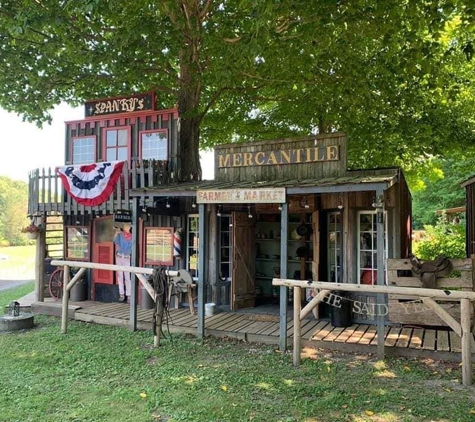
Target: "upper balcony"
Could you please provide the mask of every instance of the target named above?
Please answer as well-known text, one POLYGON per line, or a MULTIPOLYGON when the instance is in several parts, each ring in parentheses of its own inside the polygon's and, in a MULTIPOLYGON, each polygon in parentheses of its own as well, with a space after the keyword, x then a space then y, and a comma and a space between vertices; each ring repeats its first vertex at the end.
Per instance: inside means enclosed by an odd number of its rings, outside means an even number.
POLYGON ((28 214, 33 215, 55 213, 73 215, 95 213, 109 214, 119 209, 124 210, 131 210, 131 199, 129 195, 130 189, 149 188, 174 182, 176 177, 174 172, 169 170, 168 162, 159 160, 133 160, 124 165, 122 174, 114 190, 107 201, 100 205, 90 207, 79 204, 70 197, 63 188, 62 183, 55 170, 51 168, 37 169, 29 173, 29 189, 28 214))

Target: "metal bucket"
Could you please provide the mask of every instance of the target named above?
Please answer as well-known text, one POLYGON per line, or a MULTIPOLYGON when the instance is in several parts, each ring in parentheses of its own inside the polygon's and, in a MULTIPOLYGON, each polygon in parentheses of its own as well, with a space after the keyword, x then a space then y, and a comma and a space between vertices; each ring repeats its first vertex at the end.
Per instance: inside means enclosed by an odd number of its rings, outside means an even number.
POLYGON ((215 314, 216 312, 216 307, 215 303, 206 303, 205 306, 205 316, 211 316, 215 314))

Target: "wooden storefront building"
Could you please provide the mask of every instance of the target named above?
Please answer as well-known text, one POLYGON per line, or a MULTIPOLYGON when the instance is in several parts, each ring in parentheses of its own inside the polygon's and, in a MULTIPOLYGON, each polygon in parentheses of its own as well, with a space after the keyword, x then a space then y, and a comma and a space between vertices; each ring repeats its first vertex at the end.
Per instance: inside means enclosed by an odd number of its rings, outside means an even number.
MULTIPOLYGON (((64 259, 114 264, 113 229, 121 215, 131 214, 135 246, 133 266, 163 265, 170 269, 187 269, 194 278, 198 287, 198 302, 213 302, 221 310, 235 310, 260 306, 285 308, 292 300, 285 288, 273 289, 271 280, 276 277, 360 284, 386 284, 386 258, 406 258, 411 251, 411 197, 401 169, 347 170, 347 139, 343 132, 299 138, 216 146, 215 151, 215 179, 196 182, 178 182, 180 162, 187 157, 179 157, 179 117, 176 110, 156 110, 153 94, 146 94, 145 107, 120 109, 121 99, 108 99, 86 104, 86 116, 83 120, 66 122, 66 144, 65 164, 72 166, 91 163, 125 160, 126 164, 114 191, 106 202, 97 206, 78 205, 65 191, 53 170, 36 170, 30 174, 29 214, 46 228, 39 240, 38 262, 52 255, 52 242, 48 241, 49 226, 63 233, 59 253, 64 259), (173 244, 178 235, 182 242, 175 252, 173 244)), ((109 302, 118 300, 118 291, 113 272, 99 270, 88 273, 87 299, 109 302)), ((373 322, 367 314, 352 314, 355 322, 373 322)), ((375 302, 373 297, 354 294, 356 301, 375 302)), ((319 317, 328 316, 328 309, 322 306, 319 317)), ((37 278, 46 278, 41 264, 37 278)), ((40 301, 45 291, 38 292, 40 301)))

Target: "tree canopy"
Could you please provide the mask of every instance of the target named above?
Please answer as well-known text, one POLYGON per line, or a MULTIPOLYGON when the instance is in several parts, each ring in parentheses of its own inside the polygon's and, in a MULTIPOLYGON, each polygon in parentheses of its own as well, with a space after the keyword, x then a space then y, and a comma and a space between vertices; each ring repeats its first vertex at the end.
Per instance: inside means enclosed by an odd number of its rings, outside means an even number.
POLYGON ((201 177, 198 148, 233 141, 250 141, 343 129, 350 136, 349 155, 352 167, 370 167, 403 164, 406 169, 416 169, 422 158, 472 146, 474 140, 473 89, 475 74, 472 60, 475 24, 475 8, 461 0, 439 0, 428 2, 416 0, 360 0, 351 2, 244 0, 228 0, 217 2, 210 0, 92 0, 82 1, 60 0, 6 0, 0 2, 0 104, 4 109, 21 113, 27 121, 48 122, 50 109, 64 100, 74 106, 86 100, 143 91, 156 90, 162 107, 177 106, 181 117, 181 155, 185 157, 181 177, 184 181, 201 177))
POLYGON ((22 228, 29 224, 29 220, 25 217, 27 213, 28 195, 28 185, 24 182, 18 181, 14 181, 9 178, 4 176, 0 176, 0 246, 5 245, 10 245, 15 246, 27 244, 26 236, 20 232, 22 228))
POLYGON ((465 189, 461 187, 461 183, 471 177, 475 174, 475 155, 473 154, 458 154, 446 159, 437 159, 431 160, 430 165, 425 174, 413 186, 413 212, 414 228, 422 228, 426 225, 435 225, 441 216, 440 212, 450 208, 460 207, 465 205, 465 189))

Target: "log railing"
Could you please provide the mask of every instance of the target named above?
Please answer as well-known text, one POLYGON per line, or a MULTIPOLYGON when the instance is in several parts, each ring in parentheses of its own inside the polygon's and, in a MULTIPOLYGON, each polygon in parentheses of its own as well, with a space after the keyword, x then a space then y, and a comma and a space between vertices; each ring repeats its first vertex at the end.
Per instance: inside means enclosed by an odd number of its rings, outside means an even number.
MULTIPOLYGON (((293 362, 295 366, 300 365, 301 347, 301 320, 316 306, 321 302, 333 291, 345 291, 367 293, 373 293, 394 294, 418 298, 437 312, 438 316, 444 320, 461 338, 462 346, 462 379, 463 385, 467 386, 472 383, 471 324, 472 303, 475 299, 475 292, 431 289, 424 288, 383 286, 304 281, 288 279, 273 279, 273 286, 285 286, 294 289, 294 337, 293 362), (447 313, 435 300, 448 299, 460 302, 460 322, 447 313), (301 306, 302 288, 320 289, 319 294, 302 309, 301 306)), ((378 326, 377 340, 378 344, 378 350, 384 350, 384 327, 380 331, 378 326)))
MULTIPOLYGON (((153 269, 149 268, 126 266, 122 266, 110 264, 104 264, 89 262, 53 260, 50 265, 59 266, 63 266, 63 285, 62 312, 61 333, 66 335, 67 331, 69 298, 71 289, 82 276, 87 269, 100 269, 104 270, 129 272, 135 274, 137 278, 154 302, 160 306, 163 302, 157 299, 157 294, 145 276, 153 274, 153 269), (76 267, 80 269, 70 280, 70 267, 76 267)), ((170 270, 166 270, 167 276, 175 278, 175 282, 183 281, 186 284, 192 285, 192 276, 185 270, 176 271, 170 270)), ((157 315, 156 326, 154 330, 154 346, 159 347, 163 309, 158 309, 157 315)), ((136 303, 131 303, 131 315, 136 309, 136 303)), ((163 293, 168 295, 168 292, 163 293)))
POLYGON ((62 214, 74 214, 101 213, 105 214, 110 213, 117 209, 130 209, 129 189, 148 188, 172 182, 175 175, 169 170, 167 161, 151 160, 133 160, 124 165, 122 174, 115 188, 114 192, 107 201, 99 206, 87 207, 76 202, 65 193, 61 181, 53 168, 37 169, 29 173, 29 193, 28 214, 33 215, 44 214, 55 212, 62 214))

